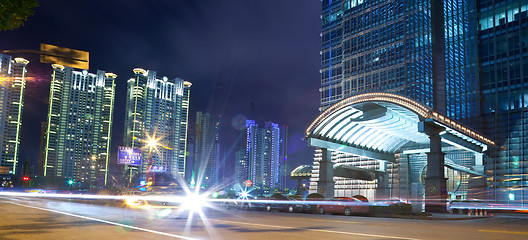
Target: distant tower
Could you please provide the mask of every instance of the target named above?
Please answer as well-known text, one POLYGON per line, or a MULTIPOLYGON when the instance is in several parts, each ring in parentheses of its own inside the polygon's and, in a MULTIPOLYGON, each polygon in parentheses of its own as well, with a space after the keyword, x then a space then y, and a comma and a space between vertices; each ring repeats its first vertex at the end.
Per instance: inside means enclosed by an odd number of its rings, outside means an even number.
POLYGON ((288 183, 289 175, 287 170, 288 160, 288 151, 287 153, 288 147, 288 126, 282 125, 281 127, 280 125, 279 150, 279 175, 278 188, 281 189, 288 187, 287 181, 288 183))
POLYGON ((253 181, 254 185, 265 190, 273 190, 276 188, 281 188, 279 177, 281 172, 280 157, 281 136, 279 124, 270 122, 266 122, 264 126, 260 127, 252 120, 246 120, 246 126, 245 155, 244 157, 245 161, 237 160, 241 162, 238 165, 247 164, 247 178, 253 181))
POLYGON ((191 83, 179 78, 169 79, 165 77, 158 79, 155 71, 136 68, 134 72, 134 77, 128 80, 125 123, 124 146, 141 149, 143 153, 143 161, 140 167, 130 165, 125 167, 125 173, 130 177, 139 174, 143 179, 146 175, 148 165, 164 166, 174 177, 178 175, 185 179, 185 171, 187 152, 186 148, 188 124, 189 99, 191 83), (155 149, 150 149, 147 143, 149 138, 157 140, 155 149))
POLYGON ((218 184, 220 150, 219 137, 219 131, 220 117, 206 113, 197 112, 196 116, 195 135, 194 155, 193 164, 193 169, 194 181, 197 183, 201 183, 201 187, 210 187, 218 184))
POLYGON ((9 168, 9 174, 16 174, 18 170, 17 165, 19 161, 20 127, 21 129, 22 110, 24 102, 23 94, 25 87, 25 83, 26 65, 30 62, 22 58, 16 58, 12 60, 11 56, 0 54, 0 140, 1 146, 0 161, 0 167, 9 168))
POLYGON ((93 187, 102 186, 107 184, 109 158, 115 91, 115 80, 117 75, 99 70, 94 74, 87 71, 76 71, 72 68, 54 64, 50 89, 49 105, 46 134, 45 138, 46 144, 44 152, 44 176, 66 177, 80 183, 85 187, 93 187))

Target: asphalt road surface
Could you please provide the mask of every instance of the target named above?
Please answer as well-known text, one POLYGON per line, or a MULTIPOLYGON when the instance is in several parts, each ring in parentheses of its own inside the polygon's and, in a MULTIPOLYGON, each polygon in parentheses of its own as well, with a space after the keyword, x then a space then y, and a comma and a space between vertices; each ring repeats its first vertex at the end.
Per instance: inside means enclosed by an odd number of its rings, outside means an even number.
POLYGON ((294 213, 243 211, 239 210, 209 209, 200 214, 195 213, 191 219, 188 211, 178 213, 178 208, 164 208, 152 209, 123 207, 119 202, 90 203, 52 200, 39 198, 12 198, 0 197, 0 239, 55 239, 184 239, 319 239, 327 240, 334 239, 478 239, 528 239, 528 219, 511 217, 495 217, 483 219, 461 220, 427 220, 329 215, 294 213))

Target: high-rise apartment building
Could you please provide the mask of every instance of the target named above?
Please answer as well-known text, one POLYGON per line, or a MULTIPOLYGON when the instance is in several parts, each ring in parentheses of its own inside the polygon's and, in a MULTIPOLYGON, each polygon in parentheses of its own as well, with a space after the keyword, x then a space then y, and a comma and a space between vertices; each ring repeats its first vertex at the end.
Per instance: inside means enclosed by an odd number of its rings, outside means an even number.
POLYGON ((246 151, 245 145, 239 148, 239 150, 235 152, 235 170, 234 181, 235 185, 236 183, 240 184, 249 179, 248 176, 248 162, 246 161, 245 154, 245 149, 246 151))
POLYGON ((480 53, 483 106, 482 110, 485 124, 483 132, 489 137, 495 140, 500 147, 494 153, 493 160, 488 161, 486 165, 486 173, 489 198, 500 200, 511 204, 522 205, 528 204, 528 53, 528 2, 523 0, 502 1, 494 0, 478 0, 480 53))
POLYGON ((193 180, 197 185, 199 182, 201 186, 206 188, 218 185, 220 153, 219 135, 220 125, 220 117, 216 115, 211 115, 211 114, 198 111, 196 114, 195 135, 194 153, 193 160, 193 180))
POLYGON ((0 156, 0 167, 3 167, 2 172, 7 172, 10 174, 15 174, 20 173, 18 164, 19 160, 20 130, 22 123, 22 111, 24 103, 24 95, 26 70, 26 66, 29 62, 25 59, 21 58, 12 59, 11 56, 0 54, 0 145, 1 149, 0 156))
POLYGON ((51 80, 48 115, 46 127, 45 145, 44 156, 44 176, 63 177, 70 179, 84 187, 95 187, 107 185, 109 159, 110 155, 110 143, 112 135, 112 125, 113 119, 116 75, 99 70, 94 74, 85 70, 77 71, 72 68, 54 64, 51 80))
POLYGON ((287 136, 287 133, 281 134, 281 130, 286 131, 285 127, 281 128, 277 123, 267 122, 263 126, 259 126, 254 120, 246 120, 245 135, 246 138, 243 145, 245 150, 239 152, 237 163, 237 170, 238 178, 243 178, 242 174, 247 174, 247 180, 251 180, 256 187, 264 190, 264 191, 283 188, 284 184, 281 180, 282 175, 281 172, 282 162, 286 156, 281 154, 281 148, 286 155, 286 147, 287 141, 280 138, 287 136), (242 159, 242 154, 244 154, 242 159))
POLYGON ((125 172, 131 182, 134 175, 145 179, 149 166, 157 166, 174 176, 180 176, 185 180, 185 171, 187 152, 186 145, 187 139, 189 99, 191 83, 179 78, 169 79, 165 77, 158 79, 155 71, 136 68, 134 72, 134 77, 128 80, 128 88, 126 106, 124 146, 142 150, 143 161, 141 166, 125 165, 125 172))

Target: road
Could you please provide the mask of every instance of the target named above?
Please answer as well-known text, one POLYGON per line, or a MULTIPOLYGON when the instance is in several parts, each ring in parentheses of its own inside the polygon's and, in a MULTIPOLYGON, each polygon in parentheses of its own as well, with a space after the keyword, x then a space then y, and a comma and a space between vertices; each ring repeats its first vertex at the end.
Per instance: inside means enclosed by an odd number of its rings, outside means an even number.
POLYGON ((62 201, 38 198, 12 197, 0 197, 0 239, 154 239, 260 239, 264 240, 279 239, 438 239, 528 239, 528 218, 495 217, 482 219, 462 220, 427 220, 365 217, 353 217, 334 215, 322 215, 295 213, 263 212, 217 209, 219 210, 206 210, 200 218, 197 213, 191 220, 187 212, 176 216, 176 209, 147 209, 123 207, 118 203, 109 203, 89 204, 81 202, 62 201))

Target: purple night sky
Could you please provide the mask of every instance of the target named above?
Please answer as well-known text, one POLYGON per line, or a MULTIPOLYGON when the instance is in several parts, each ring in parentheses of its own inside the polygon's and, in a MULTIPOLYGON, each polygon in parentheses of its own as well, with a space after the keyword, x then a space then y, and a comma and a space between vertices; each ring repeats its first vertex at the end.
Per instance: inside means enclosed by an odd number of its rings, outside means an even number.
MULTIPOLYGON (((117 146, 122 144, 126 87, 126 81, 133 76, 132 69, 137 67, 157 71, 159 77, 164 76, 171 78, 180 77, 193 83, 191 90, 190 123, 193 123, 196 111, 203 111, 222 115, 221 150, 226 151, 233 146, 237 132, 233 123, 242 116, 250 117, 254 115, 250 104, 254 103, 258 122, 270 121, 289 126, 289 160, 290 170, 301 164, 311 164, 313 152, 303 140, 304 131, 318 115, 320 78, 320 0, 305 1, 263 0, 258 1, 236 0, 175 0, 153 1, 125 0, 109 1, 40 1, 40 5, 22 28, 13 31, 0 32, 0 49, 38 49, 41 42, 90 52, 90 73, 99 69, 118 74, 112 145, 112 161, 116 160, 117 146)), ((46 119, 51 67, 40 63, 37 55, 20 55, 14 57, 24 57, 29 60, 21 141, 21 162, 29 157, 32 163, 37 161, 40 137, 40 123, 46 119)), ((233 169, 234 160, 232 155, 226 161, 228 171, 233 169)))

